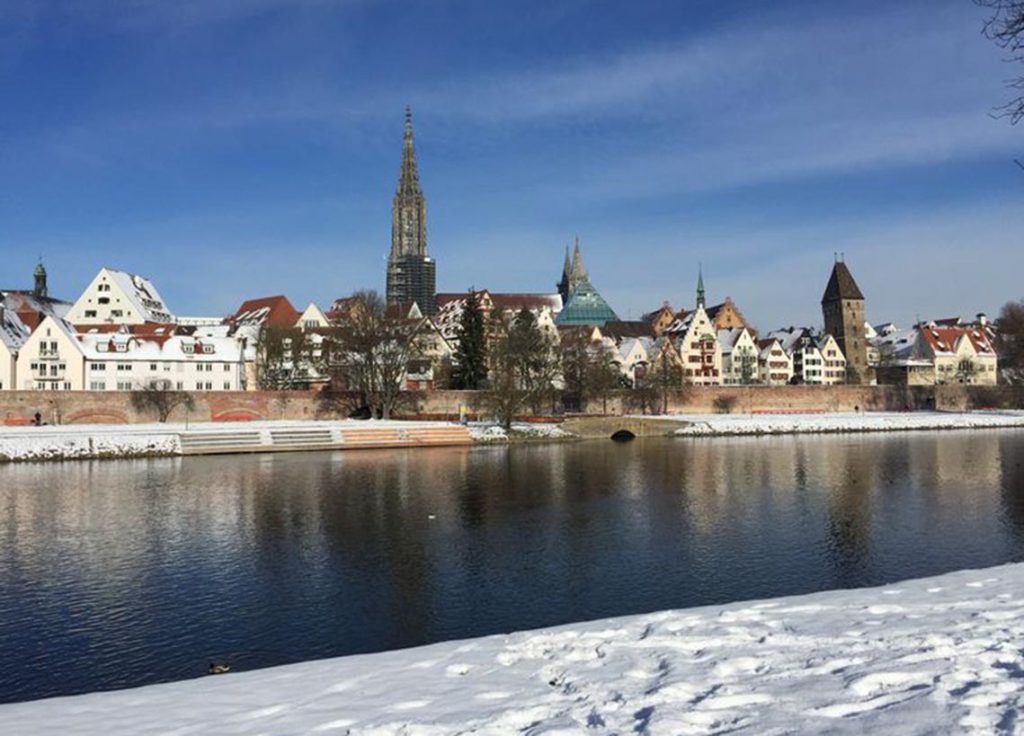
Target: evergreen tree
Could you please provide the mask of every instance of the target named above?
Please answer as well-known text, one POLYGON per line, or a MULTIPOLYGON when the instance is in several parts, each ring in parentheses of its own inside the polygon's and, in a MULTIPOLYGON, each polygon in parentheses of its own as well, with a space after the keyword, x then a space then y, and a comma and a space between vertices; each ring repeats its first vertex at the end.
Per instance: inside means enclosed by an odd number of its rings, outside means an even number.
POLYGON ((455 389, 472 390, 479 389, 487 377, 486 352, 486 336, 483 315, 475 291, 470 289, 465 307, 462 312, 457 334, 458 345, 456 350, 452 376, 452 384, 455 389))

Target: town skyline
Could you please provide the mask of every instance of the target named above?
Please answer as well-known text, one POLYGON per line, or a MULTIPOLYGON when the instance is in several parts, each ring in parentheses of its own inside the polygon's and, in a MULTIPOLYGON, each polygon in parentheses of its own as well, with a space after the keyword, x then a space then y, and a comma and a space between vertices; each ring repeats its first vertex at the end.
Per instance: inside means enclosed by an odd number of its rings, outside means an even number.
MULTIPOLYGON (((551 292, 560 272, 563 247, 579 235, 594 285, 623 318, 636 318, 667 300, 676 307, 691 306, 700 262, 711 303, 731 296, 761 329, 818 322, 822 284, 836 252, 844 252, 866 294, 870 322, 991 313, 1018 294, 1021 172, 1013 166, 1015 130, 988 115, 1004 96, 999 51, 980 38, 980 9, 952 1, 923 16, 924 3, 859 11, 849 3, 809 11, 799 2, 775 11, 714 12, 699 3, 683 11, 655 4, 646 13, 598 11, 574 38, 522 71, 498 59, 579 24, 585 7, 547 17, 537 39, 518 38, 512 28, 492 31, 493 52, 478 71, 467 70, 456 52, 427 51, 410 27, 421 15, 397 19, 399 41, 423 55, 423 68, 402 77, 382 48, 354 67, 373 71, 376 92, 358 105, 353 90, 317 88, 346 54, 323 53, 315 74, 297 44, 326 38, 310 24, 380 30, 379 6, 219 2, 220 16, 193 3, 178 18, 145 4, 123 16, 111 9, 64 14, 61 34, 52 29, 53 3, 0 12, 2 74, 12 77, 47 51, 82 52, 86 61, 66 112, 32 128, 47 105, 29 101, 27 79, 13 87, 17 109, 4 128, 11 145, 0 175, 8 195, 0 205, 6 288, 18 287, 42 254, 55 295, 73 299, 101 265, 143 274, 158 282, 176 312, 228 315, 243 298, 281 293, 298 303, 326 304, 361 287, 383 292, 392 200, 398 175, 404 104, 412 104, 438 291, 551 292), (209 71, 217 44, 228 42, 245 62, 259 50, 250 36, 273 27, 270 38, 284 48, 282 75, 215 104, 210 99, 228 83, 226 71, 194 90, 172 86, 161 100, 139 95, 146 77, 196 50, 204 51, 181 71, 183 83, 209 71), (688 31, 654 33, 657 21, 683 15, 688 31), (96 93, 102 79, 130 95, 127 103, 96 93), (275 108, 272 94, 298 78, 303 84, 275 108), (620 21, 614 45, 586 45, 609 37, 612 21, 620 21), (919 87, 941 72, 949 87, 919 87), (134 77, 119 69, 127 59, 140 62, 134 77), (450 86, 443 84, 446 65, 458 72, 450 86), (757 70, 767 58, 776 65, 773 75, 757 70), (827 50, 843 43, 841 61, 827 50)), ((494 22, 484 12, 443 33, 452 42, 494 22)), ((66 71, 67 57, 59 55, 31 81, 42 88, 66 71)), ((254 82, 260 71, 241 63, 230 72, 254 82)), ((362 89, 350 73, 344 83, 362 89)))

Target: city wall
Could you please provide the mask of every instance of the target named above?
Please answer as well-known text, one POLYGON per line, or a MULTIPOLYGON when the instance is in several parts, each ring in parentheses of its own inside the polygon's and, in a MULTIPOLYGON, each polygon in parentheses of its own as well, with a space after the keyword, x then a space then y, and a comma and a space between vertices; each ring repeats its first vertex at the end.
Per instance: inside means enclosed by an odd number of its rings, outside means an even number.
MULTIPOLYGON (((712 413, 727 408, 734 413, 763 412, 836 412, 926 410, 961 411, 969 409, 1011 407, 1024 408, 1024 396, 1019 389, 1004 387, 935 386, 920 387, 792 386, 779 387, 752 386, 748 387, 693 387, 667 394, 668 413, 712 413)), ((0 391, 0 424, 14 425, 28 423, 38 411, 46 424, 127 423, 153 422, 155 416, 134 411, 127 392, 60 392, 0 391)), ((188 413, 178 407, 169 421, 225 422, 267 419, 307 420, 340 418, 344 411, 319 400, 314 392, 259 391, 255 392, 193 392, 194 406, 188 413)), ((463 405, 475 414, 479 396, 476 392, 440 391, 420 395, 415 408, 410 406, 401 413, 406 416, 424 418, 456 418, 463 405)), ((631 392, 621 391, 610 396, 605 407, 602 401, 590 402, 587 413, 600 414, 640 413, 636 405, 630 402, 631 392)))

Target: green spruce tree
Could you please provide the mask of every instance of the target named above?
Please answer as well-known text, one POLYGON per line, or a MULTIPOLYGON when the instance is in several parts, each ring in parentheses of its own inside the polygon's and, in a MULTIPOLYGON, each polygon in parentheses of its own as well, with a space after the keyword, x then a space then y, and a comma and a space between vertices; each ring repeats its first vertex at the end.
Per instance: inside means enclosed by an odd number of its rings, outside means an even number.
POLYGON ((486 338, 483 315, 475 291, 470 289, 465 307, 462 312, 457 335, 458 342, 452 374, 453 388, 465 390, 476 390, 480 388, 487 377, 486 352, 486 338))

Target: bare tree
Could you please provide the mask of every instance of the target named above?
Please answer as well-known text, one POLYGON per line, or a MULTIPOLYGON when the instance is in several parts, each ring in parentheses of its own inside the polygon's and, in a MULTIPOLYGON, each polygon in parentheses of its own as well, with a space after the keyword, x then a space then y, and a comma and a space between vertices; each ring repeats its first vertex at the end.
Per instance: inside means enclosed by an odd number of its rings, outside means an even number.
POLYGON ((347 390, 355 393, 372 413, 386 419, 390 417, 402 401, 415 397, 413 393, 406 390, 405 377, 411 362, 419 358, 422 348, 419 338, 425 321, 406 318, 396 310, 388 308, 380 294, 374 291, 363 291, 356 294, 361 307, 351 310, 337 328, 337 343, 333 354, 334 374, 332 378, 332 390, 347 390))
POLYGON ((522 309, 513 320, 498 320, 491 326, 495 332, 490 353, 490 367, 486 389, 481 397, 482 407, 494 415, 506 429, 510 429, 513 418, 526 407, 538 405, 542 399, 550 394, 558 369, 553 340, 538 327, 534 316, 528 309, 522 309))
POLYGON ((998 354, 999 366, 1002 379, 1011 384, 1024 385, 1024 300, 1007 302, 1002 308, 996 326, 996 347, 998 354))
MULTIPOLYGON (((983 34, 1009 53, 1006 62, 1016 64, 1024 64, 1024 0, 975 0, 976 4, 992 12, 983 27, 983 34)), ((1008 80, 1006 84, 1015 97, 997 108, 997 117, 1007 117, 1013 125, 1024 119, 1024 74, 1019 74, 1015 78, 1008 80)))
POLYGON ((172 413, 179 407, 189 410, 194 409, 195 403, 191 393, 171 389, 168 382, 161 381, 133 390, 130 394, 130 402, 134 410, 143 414, 154 414, 160 423, 165 423, 172 413))
POLYGON ((601 400, 603 413, 607 413, 607 401, 614 391, 626 385, 619 366, 615 361, 616 356, 613 350, 604 343, 592 340, 588 328, 564 332, 561 347, 562 373, 566 391, 565 403, 577 411, 584 411, 591 400, 601 400))

